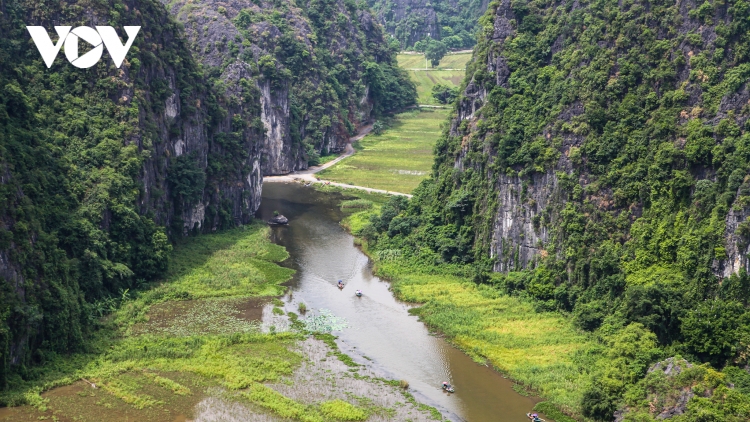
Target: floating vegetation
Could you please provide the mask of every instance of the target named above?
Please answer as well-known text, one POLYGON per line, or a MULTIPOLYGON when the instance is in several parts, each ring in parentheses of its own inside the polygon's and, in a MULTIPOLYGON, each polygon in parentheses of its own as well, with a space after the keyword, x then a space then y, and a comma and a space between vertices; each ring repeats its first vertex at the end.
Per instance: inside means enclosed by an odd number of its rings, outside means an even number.
POLYGON ((320 408, 322 414, 327 418, 345 421, 361 421, 367 419, 368 415, 364 410, 344 401, 336 399, 334 400, 321 403, 320 408))
POLYGON ((157 334, 173 336, 185 336, 209 334, 251 333, 260 331, 260 320, 245 320, 243 313, 237 306, 242 304, 236 299, 232 300, 211 300, 172 302, 155 307, 153 316, 148 322, 139 324, 133 327, 131 334, 157 334))
POLYGON ((337 317, 330 311, 326 309, 320 309, 318 315, 312 315, 301 320, 303 323, 306 331, 318 333, 330 333, 334 331, 340 331, 348 327, 347 321, 343 318, 337 317))

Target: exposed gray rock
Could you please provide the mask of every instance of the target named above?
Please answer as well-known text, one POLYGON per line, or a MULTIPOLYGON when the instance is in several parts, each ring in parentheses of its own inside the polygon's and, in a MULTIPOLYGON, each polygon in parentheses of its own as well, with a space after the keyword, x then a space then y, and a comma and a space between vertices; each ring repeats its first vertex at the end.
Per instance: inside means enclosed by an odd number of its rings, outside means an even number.
POLYGON ((647 373, 651 373, 655 371, 662 371, 665 375, 670 376, 675 376, 681 373, 685 369, 691 368, 693 365, 685 360, 674 357, 671 357, 656 363, 651 366, 647 371, 647 373))
MULTIPOLYGON (((509 0, 493 2, 494 16, 490 47, 483 50, 483 56, 475 56, 474 60, 483 62, 485 69, 470 76, 459 102, 448 134, 460 138, 461 147, 455 157, 454 168, 461 171, 472 170, 485 172, 497 191, 495 215, 491 239, 482 240, 494 262, 494 270, 504 272, 533 267, 536 257, 548 253, 560 256, 561 251, 547 250, 547 245, 553 236, 558 215, 572 192, 560 192, 560 175, 567 175, 580 185, 580 201, 588 201, 601 210, 627 214, 631 222, 640 217, 644 207, 643 203, 618 204, 614 193, 606 186, 592 185, 596 178, 587 167, 587 158, 580 153, 586 135, 571 128, 584 123, 580 118, 584 113, 583 99, 573 99, 538 136, 554 141, 554 146, 560 154, 558 161, 544 169, 518 174, 520 168, 488 169, 497 153, 489 149, 491 137, 504 135, 492 133, 491 125, 482 125, 486 100, 490 92, 497 87, 511 89, 508 83, 512 71, 504 54, 505 43, 516 35, 518 20, 509 0), (573 148, 577 148, 575 162, 569 157, 573 148), (479 153, 480 160, 474 159, 472 153, 479 153), (486 157, 487 163, 480 162, 486 157)), ((700 34, 700 42, 683 39, 670 53, 674 59, 686 59, 676 69, 677 78, 688 97, 679 115, 680 123, 685 124, 691 119, 701 118, 704 94, 700 85, 689 77, 697 71, 691 68, 691 58, 705 50, 714 48, 717 37, 714 25, 703 24, 688 14, 700 3, 693 0, 677 2, 682 21, 678 30, 681 35, 700 34)), ((727 277, 750 265, 750 236, 740 228, 750 217, 750 188, 744 193, 738 191, 736 200, 726 217, 725 243, 726 259, 717 258, 711 266, 716 276, 727 277)), ((716 126, 723 119, 734 119, 739 127, 746 127, 750 102, 750 84, 746 83, 720 99, 715 117, 705 122, 716 126)), ((547 64, 554 64, 554 55, 566 48, 566 37, 572 41, 571 34, 562 33, 549 41, 550 53, 547 64)), ((716 180, 715 170, 694 166, 690 173, 697 179, 716 180)), ((615 81, 620 73, 619 58, 614 56, 609 76, 615 81)), ((601 49, 613 49, 612 41, 604 36, 596 42, 601 49)), ((686 138, 675 140, 676 148, 685 149, 686 138)), ((569 13, 568 6, 561 5, 550 8, 566 8, 555 13, 569 13)), ((572 10, 588 6, 573 1, 572 10)), ((584 57, 578 65, 584 68, 589 62, 584 57)), ((659 36, 666 39, 675 36, 662 32, 659 36)), ((493 109, 491 113, 502 114, 502 110, 493 109)))
MULTIPOLYGON (((716 269, 717 275, 728 277, 739 272, 742 267, 746 269, 750 267, 750 238, 745 234, 740 233, 739 229, 740 225, 744 223, 747 225, 750 220, 750 205, 741 206, 740 200, 747 199, 742 193, 743 187, 741 186, 737 194, 737 198, 727 214, 725 221, 726 226, 725 235, 725 241, 726 259, 721 261, 716 269)), ((750 180, 744 183, 749 184, 750 180)))
POLYGON ((288 224, 289 219, 282 215, 277 215, 268 220, 268 224, 271 225, 284 225, 288 224))
MULTIPOLYGON (((241 65, 256 69, 260 59, 265 56, 275 57, 276 72, 272 77, 260 72, 245 77, 259 90, 258 111, 228 106, 230 115, 241 115, 249 125, 259 120, 265 131, 265 136, 258 146, 261 175, 285 174, 308 167, 308 151, 304 145, 312 143, 316 153, 323 154, 343 151, 350 136, 349 129, 344 122, 348 120, 356 128, 370 122, 373 115, 373 100, 365 83, 347 109, 335 107, 326 100, 327 91, 321 90, 327 71, 319 67, 316 48, 322 46, 336 57, 348 49, 363 54, 368 43, 382 43, 382 33, 370 13, 358 10, 355 22, 350 22, 332 38, 318 41, 305 13, 304 5, 286 1, 278 2, 242 0, 179 0, 172 2, 163 1, 175 17, 184 24, 186 32, 191 41, 195 57, 216 72, 228 90, 238 85, 241 78, 231 77, 231 68, 241 65), (284 72, 285 33, 265 17, 278 13, 287 29, 306 51, 306 62, 311 65, 303 76, 284 72), (248 26, 240 27, 237 19, 242 11, 252 17, 248 26), (298 122, 292 115, 293 102, 299 111, 298 122), (317 98, 304 97, 318 91, 317 98)), ((342 0, 333 6, 337 13, 346 16, 351 14, 342 0)), ((363 63, 352 63, 362 72, 363 63)), ((362 73, 349 75, 355 80, 362 73)))

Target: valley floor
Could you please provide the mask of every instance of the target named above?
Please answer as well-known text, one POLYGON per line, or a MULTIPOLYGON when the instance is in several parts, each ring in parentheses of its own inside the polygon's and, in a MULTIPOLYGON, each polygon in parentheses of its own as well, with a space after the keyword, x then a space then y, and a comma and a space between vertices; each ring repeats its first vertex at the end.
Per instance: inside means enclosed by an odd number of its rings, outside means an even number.
POLYGON ((164 283, 131 295, 126 291, 120 300, 102 304, 92 317, 105 314, 101 327, 87 352, 64 357, 53 357, 25 381, 17 379, 11 381, 12 390, 1 397, 5 403, 19 406, 0 409, 0 421, 25 421, 46 420, 69 421, 231 421, 249 420, 262 421, 296 420, 305 421, 332 421, 433 420, 435 412, 418 403, 395 382, 384 380, 339 352, 331 334, 304 335, 304 330, 278 331, 275 324, 301 326, 299 315, 279 309, 277 296, 286 291, 282 284, 292 276, 293 270, 277 265, 289 256, 285 249, 269 242, 269 228, 260 222, 217 234, 189 238, 175 248, 169 274, 164 283))

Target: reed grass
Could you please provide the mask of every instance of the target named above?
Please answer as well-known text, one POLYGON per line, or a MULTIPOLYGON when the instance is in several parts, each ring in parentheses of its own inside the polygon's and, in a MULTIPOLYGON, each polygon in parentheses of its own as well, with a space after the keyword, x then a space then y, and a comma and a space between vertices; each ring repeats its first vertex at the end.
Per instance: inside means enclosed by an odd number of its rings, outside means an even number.
POLYGON ((583 392, 591 380, 586 368, 592 368, 599 364, 603 356, 601 347, 588 336, 576 330, 564 316, 554 312, 538 312, 532 302, 503 294, 493 287, 474 283, 467 277, 452 274, 451 269, 438 266, 428 269, 418 265, 410 265, 405 258, 396 258, 378 262, 376 273, 393 281, 393 290, 400 299, 423 305, 411 311, 429 326, 444 333, 448 339, 478 362, 487 362, 556 406, 572 413, 579 407, 583 392))

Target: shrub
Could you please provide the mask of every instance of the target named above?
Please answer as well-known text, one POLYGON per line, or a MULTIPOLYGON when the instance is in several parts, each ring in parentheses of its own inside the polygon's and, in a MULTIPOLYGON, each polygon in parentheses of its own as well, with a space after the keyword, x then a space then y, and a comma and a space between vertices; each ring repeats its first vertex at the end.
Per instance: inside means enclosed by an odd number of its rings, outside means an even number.
POLYGON ((352 404, 337 399, 332 401, 323 402, 320 406, 321 412, 324 416, 337 420, 346 421, 361 421, 366 419, 368 415, 365 411, 352 405, 352 404))

